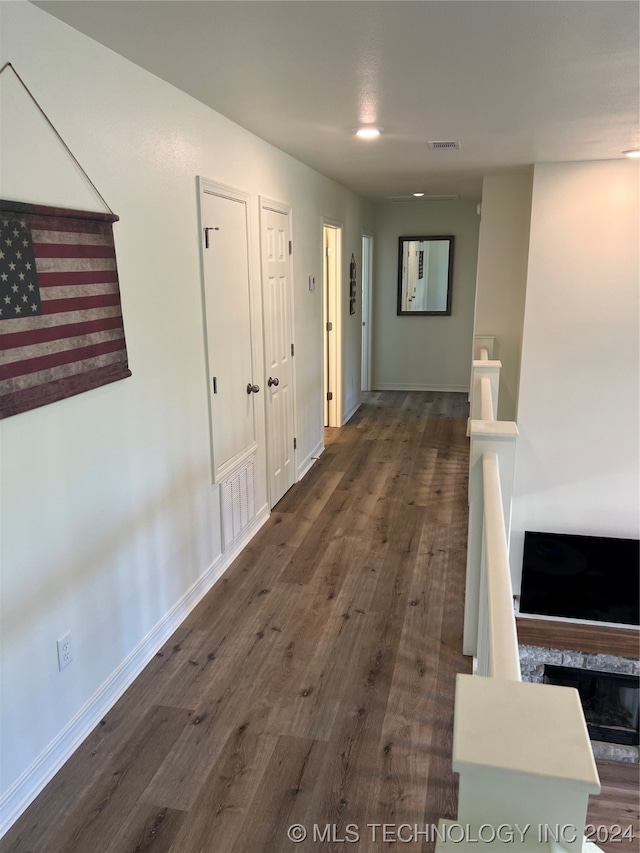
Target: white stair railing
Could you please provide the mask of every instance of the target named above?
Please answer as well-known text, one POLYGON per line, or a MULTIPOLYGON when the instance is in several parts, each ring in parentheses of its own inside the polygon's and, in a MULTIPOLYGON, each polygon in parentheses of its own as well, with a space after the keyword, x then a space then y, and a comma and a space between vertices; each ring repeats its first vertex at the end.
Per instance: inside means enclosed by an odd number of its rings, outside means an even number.
POLYGON ((481 598, 486 608, 486 633, 486 646, 478 648, 478 674, 517 681, 521 680, 518 644, 513 607, 513 597, 509 565, 500 477, 499 458, 496 453, 485 452, 483 456, 484 530, 485 541, 482 580, 485 590, 481 598))
POLYGON ((473 361, 471 389, 470 414, 470 419, 497 420, 497 410, 501 362, 496 360, 479 359, 473 361), (490 404, 490 411, 485 412, 490 416, 485 418, 482 414, 482 403, 490 404), (489 393, 487 385, 490 387, 490 398, 489 393))
POLYGON ((496 420, 501 362, 492 360, 494 338, 484 337, 475 340, 470 396, 470 443, 469 521, 463 652, 474 657, 476 675, 458 675, 456 686, 453 755, 453 768, 459 775, 458 822, 440 821, 436 853, 478 851, 481 842, 554 852, 599 850, 584 839, 588 797, 601 789, 579 697, 576 689, 521 682, 518 646, 508 554, 517 425, 496 420))
POLYGON ((495 419, 495 415, 493 409, 493 401, 491 384, 491 380, 489 376, 483 375, 480 379, 481 392, 480 397, 480 416, 481 420, 490 421, 495 419))
MULTIPOLYGON (((469 516, 463 646, 464 654, 477 658, 479 638, 491 634, 496 642, 502 642, 506 625, 490 625, 487 616, 507 615, 514 628, 505 636, 515 637, 515 627, 508 561, 504 561, 504 552, 508 550, 508 533, 510 529, 512 488, 515 458, 515 443, 518 433, 515 423, 472 420, 470 426, 469 516), (502 583, 496 579, 496 561, 495 550, 490 555, 489 564, 492 568, 493 583, 488 585, 486 580, 487 560, 487 532, 489 543, 500 542, 501 532, 504 538, 504 545, 500 546, 503 557, 502 568, 506 569, 502 583), (484 460, 487 455, 497 457, 497 483, 484 480, 484 460), (496 532, 495 525, 499 523, 498 512, 491 515, 491 528, 488 532, 484 508, 487 504, 501 508, 502 521, 500 531, 496 532), (508 601, 503 600, 501 605, 494 602, 490 605, 487 596, 488 588, 495 594, 504 596, 507 588, 508 601), (489 500, 484 500, 488 488, 489 500)), ((492 663, 480 657, 479 664, 481 674, 490 674, 492 663)), ((518 651, 516 639, 510 652, 517 657, 518 651)))

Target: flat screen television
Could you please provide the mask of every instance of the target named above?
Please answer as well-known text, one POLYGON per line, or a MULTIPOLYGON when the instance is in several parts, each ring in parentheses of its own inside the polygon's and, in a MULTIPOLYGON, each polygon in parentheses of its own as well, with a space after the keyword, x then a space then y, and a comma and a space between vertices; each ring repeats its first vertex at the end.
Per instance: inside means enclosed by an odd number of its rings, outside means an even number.
POLYGON ((639 540, 525 531, 521 591, 519 609, 521 613, 638 626, 640 622, 639 614, 640 584, 640 545, 639 540))

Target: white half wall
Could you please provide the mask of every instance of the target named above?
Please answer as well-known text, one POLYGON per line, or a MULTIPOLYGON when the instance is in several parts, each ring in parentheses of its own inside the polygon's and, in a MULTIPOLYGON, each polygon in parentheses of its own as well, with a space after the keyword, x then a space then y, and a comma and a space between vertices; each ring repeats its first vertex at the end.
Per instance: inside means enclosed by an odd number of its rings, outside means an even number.
POLYGON ((524 530, 638 538, 640 464, 639 459, 639 199, 638 164, 627 160, 597 162, 545 164, 534 169, 531 228, 520 385, 512 535, 512 574, 519 590, 524 530))
POLYGON ((479 221, 476 201, 411 202, 387 203, 376 206, 376 237, 374 249, 372 310, 373 314, 372 387, 379 390, 446 390, 467 391, 469 387, 472 345, 479 221), (397 316, 398 242, 400 236, 455 236, 453 272, 452 312, 450 316, 397 316))
POLYGON ((502 361, 498 408, 498 420, 512 420, 516 418, 528 256, 531 207, 532 175, 509 175, 505 176, 488 176, 483 179, 482 211, 480 220, 474 335, 494 335, 496 339, 493 357, 502 361))
MULTIPOLYGON (((112 702, 174 624, 222 569, 218 486, 211 486, 209 431, 196 187, 197 174, 250 192, 251 255, 257 322, 260 331, 259 195, 288 202, 293 210, 298 463, 303 468, 322 447, 322 288, 308 289, 309 274, 322 281, 322 216, 343 222, 347 290, 350 252, 359 257, 362 230, 373 228, 373 206, 189 97, 25 1, 0 3, 2 61, 12 61, 120 219, 114 229, 131 378, 1 421, 1 647, 2 651, 0 800, 7 821, 34 795, 94 714, 104 713, 101 696, 112 702), (67 631, 71 631, 75 660, 59 673, 55 640, 67 631)), ((99 203, 9 71, 0 80, 2 118, 0 174, 4 198, 61 206, 100 209, 99 203)), ((358 389, 360 330, 355 319, 344 327, 344 377, 358 389)), ((263 412, 259 418, 260 449, 256 466, 259 509, 266 504, 263 412)), ((263 374, 261 337, 255 375, 263 374)), ((348 383, 345 404, 354 404, 348 383)))

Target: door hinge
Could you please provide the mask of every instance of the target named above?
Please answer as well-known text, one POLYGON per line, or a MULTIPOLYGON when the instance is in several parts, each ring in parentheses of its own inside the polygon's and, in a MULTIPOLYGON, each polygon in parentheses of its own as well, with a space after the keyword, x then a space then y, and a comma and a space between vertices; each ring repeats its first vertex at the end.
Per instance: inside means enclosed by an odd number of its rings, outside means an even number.
POLYGON ((294 357, 295 355, 295 348, 294 343, 291 343, 291 356, 294 357))
POLYGON ((217 377, 214 376, 212 382, 213 380, 213 393, 216 394, 217 394, 217 377))
POLYGON ((289 255, 292 255, 293 248, 292 247, 292 242, 290 239, 288 244, 289 246, 289 255))
POLYGON ((330 401, 333 399, 333 395, 331 391, 330 391, 328 392, 327 393, 327 400, 330 401))
POLYGON ((326 323, 326 330, 330 332, 333 328, 333 324, 330 321, 326 323))
POLYGON ((297 439, 295 436, 293 439, 293 446, 294 450, 297 449, 297 439))

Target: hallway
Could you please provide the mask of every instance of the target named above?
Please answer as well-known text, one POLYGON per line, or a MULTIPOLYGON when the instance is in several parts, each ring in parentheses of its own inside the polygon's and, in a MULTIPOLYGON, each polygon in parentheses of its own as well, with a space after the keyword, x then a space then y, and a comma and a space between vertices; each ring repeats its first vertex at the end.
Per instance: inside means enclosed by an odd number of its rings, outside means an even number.
MULTIPOLYGON (((348 849, 387 849, 380 836, 374 844, 367 823, 429 824, 456 814, 456 786, 451 768, 454 675, 471 667, 460 651, 467 515, 466 394, 384 392, 368 394, 361 408, 343 429, 327 431, 327 449, 308 475, 283 498, 262 530, 0 844, 3 853, 123 853, 152 850, 156 853, 241 853, 344 849, 344 845, 311 841, 312 825, 336 824, 339 838, 349 824, 359 825, 363 840, 348 849), (303 823, 311 835, 304 845, 287 840, 288 826, 303 823)), ((421 850, 421 841, 406 848, 421 850)))

